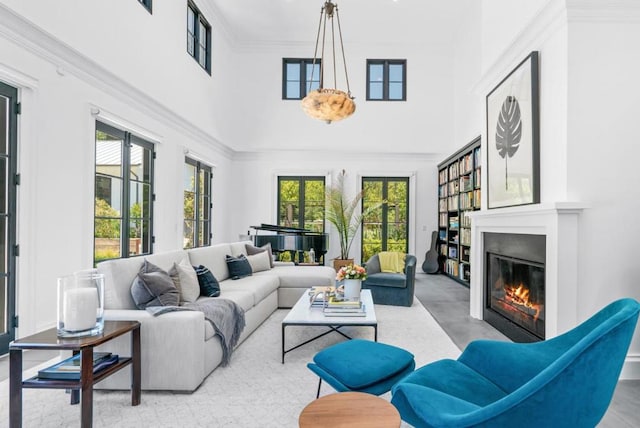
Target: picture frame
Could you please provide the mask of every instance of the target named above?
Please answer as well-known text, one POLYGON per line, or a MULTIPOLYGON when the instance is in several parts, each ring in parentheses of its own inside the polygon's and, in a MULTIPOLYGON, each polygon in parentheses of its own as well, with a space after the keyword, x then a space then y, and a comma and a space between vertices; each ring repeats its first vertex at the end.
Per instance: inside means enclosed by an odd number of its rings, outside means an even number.
POLYGON ((487 143, 487 200, 489 209, 540 203, 539 106, 539 58, 538 51, 533 51, 514 68, 486 97, 487 143))

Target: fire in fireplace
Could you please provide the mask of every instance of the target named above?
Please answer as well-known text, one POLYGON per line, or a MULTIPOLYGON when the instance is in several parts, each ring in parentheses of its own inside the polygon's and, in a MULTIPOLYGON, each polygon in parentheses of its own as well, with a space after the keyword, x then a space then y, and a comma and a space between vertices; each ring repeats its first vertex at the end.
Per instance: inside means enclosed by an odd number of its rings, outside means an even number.
POLYGON ((486 233, 485 238, 485 259, 486 267, 484 319, 513 340, 521 342, 530 342, 545 339, 545 271, 544 267, 545 237, 540 235, 500 234, 486 233))

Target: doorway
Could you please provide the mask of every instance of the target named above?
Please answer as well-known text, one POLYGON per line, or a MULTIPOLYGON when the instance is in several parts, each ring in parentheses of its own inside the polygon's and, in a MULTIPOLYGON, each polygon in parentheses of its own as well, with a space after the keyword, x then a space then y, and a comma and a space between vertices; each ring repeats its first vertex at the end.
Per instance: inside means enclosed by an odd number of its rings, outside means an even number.
POLYGON ((408 252, 409 206, 409 177, 362 177, 363 196, 362 205, 365 215, 362 225, 361 254, 363 263, 367 261, 370 257, 382 251, 389 251, 408 252))
POLYGON ((17 325, 15 313, 16 265, 17 248, 16 241, 16 197, 18 180, 16 159, 17 143, 17 89, 0 82, 0 178, 2 182, 0 189, 0 355, 7 353, 9 344, 15 337, 15 329, 17 325))

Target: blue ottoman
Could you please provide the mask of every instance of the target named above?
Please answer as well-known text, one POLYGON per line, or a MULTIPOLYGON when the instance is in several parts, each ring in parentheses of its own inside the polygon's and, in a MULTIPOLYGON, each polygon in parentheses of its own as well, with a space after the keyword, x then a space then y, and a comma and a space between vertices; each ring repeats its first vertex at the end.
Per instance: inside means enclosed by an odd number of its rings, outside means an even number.
POLYGON ((320 377, 317 396, 319 396, 322 379, 339 392, 354 391, 380 395, 390 390, 392 386, 414 370, 415 366, 414 356, 410 352, 391 345, 360 339, 354 339, 328 347, 316 354, 313 363, 308 363, 308 368, 320 377))

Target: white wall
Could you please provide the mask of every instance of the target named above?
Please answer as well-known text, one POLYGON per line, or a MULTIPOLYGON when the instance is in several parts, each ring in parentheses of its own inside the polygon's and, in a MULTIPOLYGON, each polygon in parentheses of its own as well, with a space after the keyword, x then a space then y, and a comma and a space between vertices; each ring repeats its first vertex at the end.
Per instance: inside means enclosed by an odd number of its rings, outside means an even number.
MULTIPOLYGON (((298 100, 282 100, 282 58, 312 58, 314 46, 302 47, 297 45, 264 47, 258 50, 244 50, 236 54, 237 73, 235 78, 243 84, 237 86, 230 108, 241 113, 229 118, 234 130, 232 146, 238 150, 251 151, 289 149, 310 150, 360 150, 366 153, 379 152, 404 153, 437 153, 446 154, 452 150, 452 69, 453 65, 449 46, 422 44, 396 46, 392 45, 355 45, 344 42, 351 90, 356 102, 356 113, 348 119, 330 124, 309 118, 303 113, 298 100), (367 59, 407 59, 407 102, 386 102, 366 101, 366 60, 367 59)), ((343 73, 338 72, 338 89, 346 90, 343 73)))
MULTIPOLYGON (((637 79, 640 69, 640 55, 634 43, 640 36, 640 6, 634 2, 613 3, 603 0, 589 2, 484 0, 482 4, 482 45, 481 72, 471 95, 456 91, 456 106, 468 101, 483 103, 483 141, 485 153, 492 148, 486 146, 485 97, 488 92, 534 49, 540 52, 540 111, 541 203, 571 201, 588 205, 580 216, 579 229, 577 322, 582 321, 609 302, 621 297, 640 298, 636 279, 640 273, 636 258, 637 238, 640 234, 640 227, 633 217, 640 208, 636 159, 640 157, 639 134, 635 123, 640 111, 636 101, 640 98, 640 86, 637 79)), ((636 331, 622 376, 640 378, 640 333, 636 331)), ((459 37, 456 49, 456 72, 461 74, 459 63, 466 59, 472 63, 470 69, 477 69, 477 60, 464 37, 459 37)), ((456 108, 456 123, 478 123, 477 113, 471 108, 456 108)), ((471 77, 463 75, 455 79, 467 79, 471 77)))
MULTIPOLYGON (((248 209, 236 210, 231 229, 238 234, 247 232, 247 226, 263 223, 277 223, 277 176, 282 175, 311 175, 328 176, 327 185, 344 168, 346 172, 345 187, 352 197, 361 189, 361 178, 369 176, 410 177, 410 194, 409 221, 410 225, 409 252, 416 255, 420 264, 424 261, 424 256, 430 245, 431 232, 437 228, 436 205, 437 184, 433 176, 438 161, 435 157, 427 155, 387 155, 383 163, 378 156, 360 156, 352 152, 347 152, 345 158, 336 158, 336 153, 311 152, 304 154, 297 152, 282 152, 245 155, 238 156, 234 162, 234 176, 244 178, 235 180, 243 187, 234 187, 234 193, 239 196, 237 202, 248 209)), ((326 263, 339 255, 339 244, 337 239, 331 239, 329 251, 325 258, 326 263)), ((351 248, 350 256, 361 262, 359 232, 351 248)), ((327 232, 333 226, 327 223, 327 232)))
POLYGON ((114 77, 99 82, 85 72, 95 66, 88 58, 74 54, 68 47, 14 16, 9 10, 0 5, 0 80, 18 88, 22 109, 18 124, 18 169, 22 178, 18 193, 18 242, 21 248, 17 272, 17 312, 20 317, 19 337, 54 326, 55 319, 56 277, 92 267, 93 261, 93 196, 95 152, 95 118, 116 124, 154 142, 157 154, 155 180, 156 193, 154 231, 156 252, 180 248, 182 244, 182 171, 185 148, 215 168, 214 199, 216 203, 213 214, 218 221, 214 225, 214 239, 221 241, 231 239, 224 222, 230 222, 228 192, 224 184, 230 180, 230 153, 216 143, 215 139, 189 127, 179 112, 172 113, 140 92, 130 91, 127 83, 114 77))

